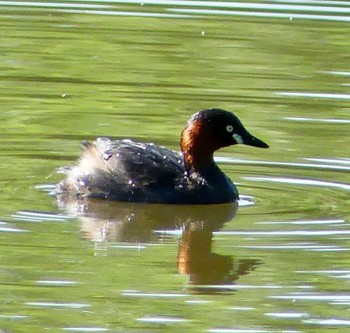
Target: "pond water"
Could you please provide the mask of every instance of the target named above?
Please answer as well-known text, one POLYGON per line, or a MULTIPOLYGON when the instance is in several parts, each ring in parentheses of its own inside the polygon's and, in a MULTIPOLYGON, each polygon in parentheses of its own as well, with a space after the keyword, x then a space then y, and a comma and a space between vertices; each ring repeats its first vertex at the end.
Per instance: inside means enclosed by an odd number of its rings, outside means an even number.
POLYGON ((96 0, 92 1, 32 2, 0 1, 0 138, 1 142, 0 185, 0 332, 213 332, 218 333, 313 332, 344 332, 350 329, 350 229, 349 225, 350 183, 350 107, 349 27, 350 1, 272 1, 248 2, 96 0), (229 147, 218 152, 216 158, 221 168, 236 183, 241 196, 240 204, 195 207, 91 202, 58 202, 48 192, 61 177, 54 172, 58 167, 72 164, 79 154, 79 142, 101 135, 155 142, 179 150, 179 135, 186 120, 196 111, 210 107, 219 107, 235 112, 250 131, 270 145, 268 151, 246 146, 229 147))

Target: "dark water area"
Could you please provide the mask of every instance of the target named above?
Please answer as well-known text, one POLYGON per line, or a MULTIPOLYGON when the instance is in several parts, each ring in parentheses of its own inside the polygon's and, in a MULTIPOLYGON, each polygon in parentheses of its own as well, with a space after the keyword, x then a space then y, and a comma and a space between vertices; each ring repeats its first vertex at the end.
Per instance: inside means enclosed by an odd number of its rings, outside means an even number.
POLYGON ((350 97, 349 38, 350 2, 328 1, 212 2, 211 1, 102 1, 46 2, 0 1, 0 152, 0 332, 213 332, 217 333, 316 332, 346 332, 350 326, 350 229, 349 225, 350 183, 350 97), (128 138, 157 143, 179 151, 179 136, 186 121, 195 111, 217 106, 235 112, 249 131, 269 144, 271 148, 264 150, 240 145, 223 149, 216 154, 218 165, 234 181, 241 195, 239 205, 186 206, 133 204, 78 200, 58 200, 49 193, 62 176, 55 173, 56 168, 73 164, 79 155, 81 141, 102 136, 128 138))

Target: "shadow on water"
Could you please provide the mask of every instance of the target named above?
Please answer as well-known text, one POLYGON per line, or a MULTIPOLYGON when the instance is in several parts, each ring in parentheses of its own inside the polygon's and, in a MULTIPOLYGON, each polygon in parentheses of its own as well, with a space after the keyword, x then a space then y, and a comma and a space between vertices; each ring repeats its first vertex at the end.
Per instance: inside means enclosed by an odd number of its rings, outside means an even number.
POLYGON ((224 204, 203 206, 150 204, 115 202, 90 199, 63 198, 58 196, 58 205, 68 213, 78 218, 81 224, 81 239, 97 242, 150 243, 160 239, 163 231, 172 231, 176 234, 181 234, 177 257, 177 265, 179 273, 189 276, 190 291, 204 293, 221 292, 228 291, 225 285, 232 285, 242 275, 247 274, 258 265, 258 261, 253 259, 240 260, 228 255, 223 255, 212 252, 212 246, 213 232, 220 230, 225 223, 232 220, 236 214, 238 207, 238 202, 224 204))

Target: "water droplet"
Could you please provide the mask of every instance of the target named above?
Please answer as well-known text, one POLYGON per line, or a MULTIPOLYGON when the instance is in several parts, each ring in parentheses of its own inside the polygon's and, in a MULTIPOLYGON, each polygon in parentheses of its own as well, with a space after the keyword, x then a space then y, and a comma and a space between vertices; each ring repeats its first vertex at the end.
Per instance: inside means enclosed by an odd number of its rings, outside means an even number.
POLYGON ((106 161, 110 159, 112 155, 110 152, 105 152, 103 155, 104 160, 106 160, 106 161))

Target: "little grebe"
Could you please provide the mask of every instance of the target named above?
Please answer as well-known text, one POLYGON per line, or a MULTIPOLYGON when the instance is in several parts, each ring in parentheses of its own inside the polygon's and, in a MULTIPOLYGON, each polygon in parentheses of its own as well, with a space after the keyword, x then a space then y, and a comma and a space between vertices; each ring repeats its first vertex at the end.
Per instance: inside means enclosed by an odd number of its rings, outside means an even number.
POLYGON ((238 192, 234 184, 219 168, 214 161, 213 156, 214 152, 223 147, 238 144, 243 144, 263 148, 268 148, 267 144, 250 134, 235 115, 230 112, 220 109, 207 109, 198 112, 191 117, 183 129, 181 136, 181 145, 182 155, 176 152, 152 143, 142 143, 129 140, 112 140, 108 138, 98 138, 94 143, 82 142, 82 154, 76 166, 62 169, 67 175, 66 179, 58 184, 56 189, 57 195, 97 198, 119 201, 177 204, 213 204, 233 202, 239 198, 238 192))

